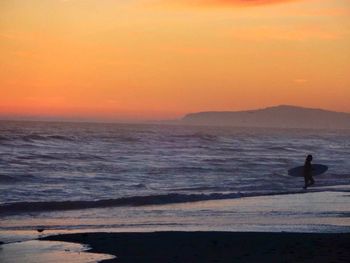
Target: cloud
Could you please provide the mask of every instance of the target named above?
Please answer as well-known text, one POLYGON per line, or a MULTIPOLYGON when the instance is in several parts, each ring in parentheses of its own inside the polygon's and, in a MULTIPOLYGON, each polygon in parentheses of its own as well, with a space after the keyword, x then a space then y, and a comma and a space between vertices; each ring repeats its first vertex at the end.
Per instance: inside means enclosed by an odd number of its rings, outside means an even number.
POLYGON ((303 84, 309 81, 307 79, 299 78, 298 79, 294 79, 293 82, 297 84, 303 84))
POLYGON ((211 2, 214 4, 222 4, 241 5, 247 5, 245 6, 252 5, 264 5, 269 4, 284 3, 289 2, 296 1, 298 0, 206 0, 202 2, 211 2))
POLYGON ((298 41, 321 40, 337 40, 349 35, 349 32, 336 31, 331 29, 318 26, 303 26, 299 27, 285 26, 260 26, 258 27, 253 27, 234 29, 231 33, 235 38, 240 39, 256 41, 267 41, 271 40, 290 41, 298 41))
POLYGON ((205 5, 220 5, 225 6, 223 5, 230 6, 255 6, 264 5, 277 4, 281 4, 289 2, 302 1, 300 0, 185 0, 177 0, 180 2, 187 3, 185 4, 205 5))

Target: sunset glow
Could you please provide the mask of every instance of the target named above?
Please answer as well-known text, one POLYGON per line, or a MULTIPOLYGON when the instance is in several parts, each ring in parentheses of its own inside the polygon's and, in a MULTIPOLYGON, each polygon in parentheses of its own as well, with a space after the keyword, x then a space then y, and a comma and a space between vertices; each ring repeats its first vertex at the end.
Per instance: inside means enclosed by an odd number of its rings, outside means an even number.
POLYGON ((281 104, 287 104, 350 112, 350 2, 346 0, 263 0, 250 1, 238 0, 195 0, 191 1, 143 0, 27 0, 2 0, 0 7, 0 116, 46 116, 79 117, 122 120, 177 118, 188 112, 215 110, 241 110, 281 104))

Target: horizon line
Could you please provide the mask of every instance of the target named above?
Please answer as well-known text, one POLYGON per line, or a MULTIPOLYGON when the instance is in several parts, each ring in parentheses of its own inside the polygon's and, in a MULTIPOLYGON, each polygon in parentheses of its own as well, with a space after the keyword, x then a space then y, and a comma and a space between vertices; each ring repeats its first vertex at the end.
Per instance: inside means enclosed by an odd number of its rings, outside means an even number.
POLYGON ((308 107, 304 106, 300 106, 288 104, 277 104, 279 105, 267 106, 257 108, 242 110, 224 110, 220 111, 212 110, 203 111, 189 112, 177 118, 158 119, 138 118, 116 118, 114 119, 110 117, 108 118, 88 116, 69 116, 51 115, 53 116, 37 115, 8 114, 0 115, 0 121, 15 121, 38 122, 50 122, 73 123, 88 123, 123 124, 150 124, 155 123, 162 124, 175 124, 181 121, 185 116, 198 113, 206 113, 210 112, 217 113, 243 112, 256 111, 263 110, 271 108, 286 107, 297 108, 311 110, 318 110, 332 112, 337 113, 341 113, 350 114, 350 112, 338 111, 321 108, 308 107))

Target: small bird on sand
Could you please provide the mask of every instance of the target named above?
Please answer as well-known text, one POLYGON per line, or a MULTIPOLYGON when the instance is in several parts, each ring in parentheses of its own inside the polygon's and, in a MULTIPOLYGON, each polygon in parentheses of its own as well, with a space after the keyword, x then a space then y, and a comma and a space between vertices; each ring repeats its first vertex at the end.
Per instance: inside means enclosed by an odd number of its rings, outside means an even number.
POLYGON ((41 233, 46 229, 42 228, 39 228, 36 230, 40 233, 41 233))

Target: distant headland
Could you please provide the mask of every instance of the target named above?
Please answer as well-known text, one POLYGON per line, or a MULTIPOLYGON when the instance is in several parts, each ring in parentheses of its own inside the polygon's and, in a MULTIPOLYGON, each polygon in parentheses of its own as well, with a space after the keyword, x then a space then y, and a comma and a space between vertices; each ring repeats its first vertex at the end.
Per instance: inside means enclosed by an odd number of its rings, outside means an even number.
POLYGON ((306 128, 329 129, 350 129, 350 113, 337 112, 320 109, 308 108, 286 105, 280 105, 261 109, 242 111, 213 111, 193 113, 187 114, 179 121, 184 124, 195 125, 210 125, 225 126, 248 127, 261 127, 284 128, 306 128))

